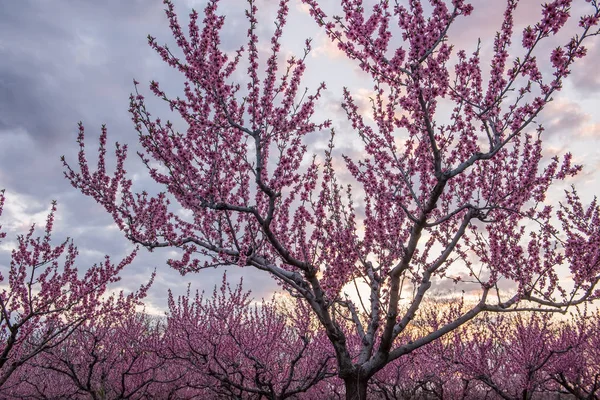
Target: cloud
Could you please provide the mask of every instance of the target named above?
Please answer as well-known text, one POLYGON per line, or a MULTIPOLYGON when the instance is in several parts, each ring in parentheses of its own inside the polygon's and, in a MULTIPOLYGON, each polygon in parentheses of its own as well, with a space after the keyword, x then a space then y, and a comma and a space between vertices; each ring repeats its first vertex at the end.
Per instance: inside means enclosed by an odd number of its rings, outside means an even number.
POLYGON ((596 43, 592 41, 587 41, 586 46, 588 49, 588 53, 583 59, 578 61, 572 69, 572 82, 577 90, 586 95, 597 96, 597 93, 600 89, 600 75, 598 72, 598 65, 600 61, 600 46, 596 43))
POLYGON ((346 57, 344 52, 338 48, 338 41, 332 41, 328 36, 324 34, 319 34, 317 41, 317 45, 313 49, 311 53, 311 57, 325 57, 329 59, 343 59, 346 57))
MULTIPOLYGON (((36 224, 37 227, 41 228, 45 226, 46 219, 50 208, 50 204, 44 204, 38 200, 35 196, 13 193, 5 193, 6 196, 1 219, 0 225, 3 231, 7 233, 7 239, 14 233, 22 234, 26 233, 32 224, 36 224)), ((60 223, 58 216, 55 220, 60 223)))
POLYGON ((305 14, 309 15, 310 13, 310 7, 308 4, 304 3, 297 2, 295 6, 297 10, 305 14))
POLYGON ((565 98, 560 98, 549 103, 545 108, 541 117, 541 121, 545 129, 545 137, 559 135, 563 137, 590 138, 600 138, 600 124, 595 121, 592 115, 586 112, 579 103, 570 100, 565 98))

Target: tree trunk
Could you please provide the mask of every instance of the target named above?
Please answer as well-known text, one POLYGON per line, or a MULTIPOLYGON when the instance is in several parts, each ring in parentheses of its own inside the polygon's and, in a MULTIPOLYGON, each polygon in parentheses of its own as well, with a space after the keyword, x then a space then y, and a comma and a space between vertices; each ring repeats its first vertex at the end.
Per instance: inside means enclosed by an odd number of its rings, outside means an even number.
POLYGON ((346 396, 346 400, 367 400, 367 392, 368 380, 360 379, 357 377, 344 380, 345 386, 346 396))

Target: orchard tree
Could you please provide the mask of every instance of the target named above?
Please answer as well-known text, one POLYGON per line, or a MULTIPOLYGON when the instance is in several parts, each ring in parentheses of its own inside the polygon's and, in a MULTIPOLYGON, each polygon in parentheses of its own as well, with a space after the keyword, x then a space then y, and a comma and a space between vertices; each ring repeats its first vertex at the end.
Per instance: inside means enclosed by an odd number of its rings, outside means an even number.
POLYGON ((183 274, 226 265, 250 266, 274 276, 290 293, 307 301, 333 347, 348 399, 365 399, 369 378, 389 364, 454 330, 483 312, 560 311, 597 298, 600 275, 600 210, 596 202, 585 208, 575 189, 566 193, 566 202, 554 207, 545 196, 554 181, 575 176, 582 168, 572 164, 570 154, 544 161, 542 157, 543 127, 534 125, 540 112, 560 90, 575 61, 585 56, 584 41, 599 33, 600 9, 596 0, 576 1, 580 24, 564 44, 549 51, 544 50, 571 18, 571 0, 553 0, 541 6, 541 16, 521 32, 514 32, 514 15, 519 9, 519 0, 508 0, 487 70, 480 46, 458 51, 450 44, 449 28, 458 22, 467 28, 472 6, 463 0, 395 3, 382 0, 367 9, 361 0, 340 0, 342 16, 327 16, 316 0, 301 0, 331 40, 373 80, 372 122, 366 121, 349 89, 344 89, 342 106, 355 133, 365 144, 360 159, 337 156, 332 121, 314 122, 313 113, 325 87, 324 82, 310 95, 299 86, 312 41, 307 40, 303 57, 288 59, 284 72, 278 73, 281 34, 288 14, 288 0, 280 1, 267 62, 259 60, 256 0, 250 0, 246 15, 249 23, 247 48, 228 54, 219 48, 225 17, 217 13, 218 0, 208 0, 200 26, 196 10, 190 14, 189 35, 184 35, 171 2, 165 0, 167 17, 182 56, 148 36, 149 45, 171 66, 185 75, 184 98, 170 98, 154 80, 149 89, 178 113, 189 127, 180 133, 171 122, 152 118, 137 87, 130 99, 130 112, 144 152, 138 153, 153 179, 166 190, 156 195, 135 192, 124 168, 128 147, 116 144, 116 171, 109 175, 105 165, 107 128, 102 128, 97 169, 91 172, 85 151, 84 126, 79 124, 79 171, 64 162, 66 175, 72 185, 104 206, 128 240, 152 250, 160 247, 180 248, 182 255, 168 263, 183 274), (402 339, 434 283, 463 278, 479 288, 478 301, 453 320, 411 341, 402 339), (323 134, 330 127, 330 145, 323 156, 308 154, 307 134, 323 134), (369 289, 357 302, 343 295, 357 281, 365 282, 369 289), (347 182, 338 177, 344 163, 352 178, 347 182), (247 57, 247 70, 234 74, 243 57, 247 57), (561 269, 570 271, 570 279, 558 279, 561 269))
MULTIPOLYGON (((486 398, 487 393, 475 381, 471 376, 462 373, 457 367, 456 347, 451 335, 447 335, 415 350, 403 357, 393 360, 373 376, 368 392, 373 394, 374 398, 397 399, 449 399, 486 398)), ((404 331, 397 340, 407 343, 417 340, 429 332, 436 331, 461 315, 465 308, 464 298, 436 298, 424 303, 413 319, 411 328, 404 331)), ((473 328, 472 324, 465 324, 451 333, 460 337, 473 328)), ((458 356, 463 355, 458 351, 458 356)))
MULTIPOLYGON (((183 374, 175 369, 168 371, 168 361, 159 355, 163 338, 161 324, 150 319, 149 314, 137 313, 131 304, 126 304, 119 319, 109 314, 83 324, 65 341, 49 350, 34 360, 32 364, 60 382, 66 377, 71 381, 65 386, 71 386, 80 398, 101 399, 142 399, 153 398, 172 383, 178 381, 183 374)), ((54 390, 64 390, 64 385, 54 388, 54 390)))
POLYGON ((189 381, 189 386, 203 390, 206 397, 219 396, 226 398, 265 399, 280 400, 291 398, 313 398, 310 389, 323 380, 334 376, 333 353, 327 348, 327 339, 321 330, 315 330, 307 307, 299 303, 293 312, 284 312, 282 304, 273 300, 250 304, 250 292, 244 292, 241 281, 233 290, 223 275, 222 286, 208 297, 198 293, 192 297, 190 293, 175 300, 170 293, 164 348, 165 358, 183 362, 184 369, 193 373, 195 378, 189 381))
MULTIPOLYGON (((119 318, 127 306, 134 307, 144 298, 152 280, 138 291, 126 296, 121 291, 119 295, 106 296, 107 285, 119 281, 118 273, 132 261, 136 253, 132 252, 118 264, 111 263, 108 255, 103 263, 92 266, 81 276, 78 272, 75 263, 78 252, 72 241, 68 239, 57 246, 52 246, 51 239, 57 203, 53 203, 46 221, 44 237, 34 237, 35 225, 31 226, 28 234, 17 237, 17 246, 12 252, 12 257, 8 270, 8 284, 0 290, 0 393, 6 394, 12 386, 20 385, 20 381, 11 382, 10 378, 16 370, 36 357, 41 353, 60 345, 82 325, 101 316, 119 318)), ((0 216, 2 213, 5 199, 4 191, 0 191, 0 216)), ((0 273, 0 282, 4 282, 5 276, 0 273)), ((0 231, 0 239, 5 238, 6 234, 0 231)))
POLYGON ((555 336, 554 341, 564 345, 569 344, 574 348, 560 356, 559 367, 552 371, 552 377, 567 393, 578 399, 595 400, 600 400, 600 311, 596 311, 590 315, 586 312, 580 313, 574 316, 571 323, 562 327, 559 334, 555 336))
POLYGON ((166 369, 168 361, 157 355, 157 344, 161 342, 160 324, 153 323, 148 315, 135 312, 135 304, 131 302, 123 303, 118 315, 105 314, 81 324, 62 342, 45 350, 33 358, 14 374, 9 381, 10 385, 1 392, 5 398, 76 399, 131 399, 162 398, 159 394, 167 394, 173 382, 179 380, 181 372, 166 369))
POLYGON ((500 399, 532 399, 540 395, 558 391, 552 376, 557 371, 562 371, 565 366, 563 355, 577 354, 576 349, 584 343, 581 336, 578 341, 563 340, 549 314, 532 314, 528 316, 518 315, 514 318, 485 318, 478 324, 454 335, 454 355, 451 361, 458 365, 463 377, 481 382, 495 392, 500 399))

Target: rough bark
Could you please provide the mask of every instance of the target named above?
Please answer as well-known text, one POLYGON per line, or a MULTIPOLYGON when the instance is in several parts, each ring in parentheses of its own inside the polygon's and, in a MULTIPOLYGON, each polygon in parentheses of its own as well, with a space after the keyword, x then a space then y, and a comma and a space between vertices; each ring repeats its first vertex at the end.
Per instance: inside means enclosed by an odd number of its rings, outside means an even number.
POLYGON ((355 377, 353 378, 348 378, 344 380, 346 393, 346 400, 367 400, 367 393, 368 379, 355 377))

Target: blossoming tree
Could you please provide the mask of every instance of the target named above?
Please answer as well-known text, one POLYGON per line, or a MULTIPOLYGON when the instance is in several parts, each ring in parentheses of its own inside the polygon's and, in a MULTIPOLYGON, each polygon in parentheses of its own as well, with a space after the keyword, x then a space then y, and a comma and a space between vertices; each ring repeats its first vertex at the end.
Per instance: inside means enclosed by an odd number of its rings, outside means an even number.
POLYGON ((149 36, 149 43, 167 63, 185 75, 185 98, 170 98, 154 80, 149 89, 179 114, 189 127, 181 133, 170 122, 152 118, 140 93, 131 96, 130 111, 144 152, 138 154, 154 180, 166 189, 155 196, 134 192, 124 167, 128 146, 116 145, 116 171, 109 175, 105 165, 107 130, 102 128, 97 169, 91 172, 84 146, 84 127, 80 123, 78 172, 65 161, 66 175, 72 185, 104 206, 128 240, 151 249, 169 247, 181 249, 181 258, 169 260, 170 266, 184 273, 225 265, 251 266, 276 278, 291 293, 307 302, 324 330, 335 352, 339 377, 344 380, 347 399, 365 399, 369 379, 382 368, 468 322, 483 312, 564 311, 567 307, 597 298, 600 275, 599 206, 584 207, 575 189, 566 193, 566 202, 557 207, 549 204, 546 195, 553 182, 577 175, 581 168, 571 163, 571 154, 545 162, 542 157, 542 126, 533 127, 537 116, 559 91, 574 62, 587 54, 582 43, 598 33, 600 9, 596 0, 582 4, 578 30, 565 44, 547 52, 543 47, 569 22, 572 0, 555 0, 541 6, 542 17, 519 33, 513 32, 519 0, 507 0, 503 21, 493 41, 493 54, 486 72, 479 44, 469 56, 465 50, 455 51, 447 34, 452 25, 468 16, 474 8, 462 0, 407 1, 406 5, 380 0, 367 10, 361 0, 340 0, 343 15, 328 17, 316 0, 302 0, 329 38, 373 80, 375 93, 372 104, 373 123, 366 121, 349 89, 344 89, 342 106, 351 125, 364 144, 361 159, 342 158, 353 182, 341 181, 331 120, 314 122, 315 107, 326 87, 323 82, 311 95, 299 89, 311 43, 307 40, 303 57, 288 59, 285 71, 278 73, 280 41, 288 12, 288 0, 280 1, 263 77, 259 77, 259 61, 256 0, 248 0, 248 46, 228 55, 220 47, 220 32, 226 20, 217 13, 218 0, 208 0, 201 26, 196 11, 191 12, 188 37, 183 32, 170 1, 165 0, 170 25, 183 58, 149 36), (462 280, 479 288, 478 302, 449 322, 408 342, 402 339, 435 281, 462 280), (330 146, 323 156, 309 154, 306 135, 331 128, 330 146), (343 294, 356 281, 366 282, 368 289, 357 302, 343 294), (237 82, 235 72, 245 54, 248 63, 245 80, 237 82), (559 279, 560 267, 570 271, 570 280, 559 279), (178 207, 188 210, 186 218, 177 212, 178 207))
MULTIPOLYGON (((107 285, 118 281, 120 271, 134 259, 135 250, 118 264, 111 263, 108 256, 103 263, 92 266, 83 275, 78 273, 75 263, 78 252, 72 241, 68 240, 54 247, 51 241, 56 206, 54 202, 47 218, 44 237, 34 237, 35 229, 33 224, 27 235, 17 237, 18 246, 12 251, 11 263, 8 268, 7 284, 0 290, 0 393, 7 395, 14 387, 22 385, 22 380, 10 380, 16 371, 44 352, 58 346, 65 341, 82 325, 101 316, 105 318, 118 318, 124 314, 126 309, 138 305, 145 296, 152 280, 138 291, 125 296, 122 291, 117 295, 107 296, 107 285)), ((2 213, 5 199, 4 191, 0 191, 0 216, 2 213)), ((5 277, 0 273, 0 283, 4 283, 5 277)), ((0 231, 0 240, 7 235, 0 231)))
MULTIPOLYGON (((63 390, 68 387, 74 393, 73 398, 110 399, 137 399, 152 398, 162 393, 166 399, 170 391, 164 387, 180 379, 183 373, 175 368, 168 368, 168 360, 157 355, 161 343, 160 324, 151 320, 148 315, 135 312, 135 308, 126 304, 119 319, 110 314, 102 316, 79 326, 71 336, 59 345, 46 351, 30 363, 39 371, 44 371, 45 376, 62 383, 45 388, 41 392, 52 398, 66 398, 66 395, 54 395, 50 389, 63 390), (66 377, 70 381, 62 384, 66 377)), ((41 386, 35 374, 28 374, 25 378, 31 386, 41 386)), ((24 386, 25 393, 30 388, 24 386)), ((19 393, 23 397, 27 396, 23 393, 19 393)))
POLYGON ((310 390, 324 380, 333 376, 333 353, 327 349, 327 339, 322 331, 311 329, 310 311, 299 302, 294 313, 284 312, 282 305, 273 300, 250 304, 250 292, 243 292, 241 281, 233 290, 223 276, 223 284, 217 292, 216 286, 211 297, 196 293, 195 298, 188 293, 176 300, 170 295, 163 353, 167 359, 173 359, 182 364, 185 370, 196 375, 196 379, 190 381, 189 386, 203 390, 204 397, 285 399, 290 398, 316 398, 310 390))

